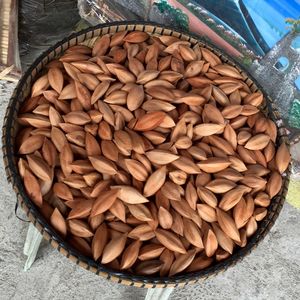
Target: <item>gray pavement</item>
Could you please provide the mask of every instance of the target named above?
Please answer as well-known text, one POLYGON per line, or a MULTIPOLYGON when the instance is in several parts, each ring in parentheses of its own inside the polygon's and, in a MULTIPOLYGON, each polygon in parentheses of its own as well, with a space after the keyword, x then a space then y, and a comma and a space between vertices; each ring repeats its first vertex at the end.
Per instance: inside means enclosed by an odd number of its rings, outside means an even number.
MULTIPOLYGON (((14 207, 16 198, 11 187, 7 182, 1 152, 0 157, 0 300, 15 299, 25 300, 30 299, 52 300, 85 299, 115 300, 122 299, 127 300, 143 299, 146 293, 146 289, 141 289, 123 286, 103 279, 75 265, 45 242, 41 245, 36 262, 29 271, 24 272, 23 268, 26 258, 22 252, 28 224, 20 221, 14 216, 14 207)), ((274 300, 281 299, 300 299, 300 210, 286 203, 275 225, 262 243, 252 253, 236 266, 219 275, 204 282, 173 291, 170 299, 202 299, 211 300, 215 299, 226 300, 270 299, 274 300)), ((9 97, 15 85, 5 83, 0 81, 0 123, 1 127, 9 97)))

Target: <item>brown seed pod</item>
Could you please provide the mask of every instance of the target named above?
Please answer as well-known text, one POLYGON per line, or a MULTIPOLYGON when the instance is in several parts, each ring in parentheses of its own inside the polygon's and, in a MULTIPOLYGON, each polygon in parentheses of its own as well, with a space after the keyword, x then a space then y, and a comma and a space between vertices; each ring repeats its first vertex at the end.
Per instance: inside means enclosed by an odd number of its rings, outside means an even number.
POLYGON ((102 192, 95 201, 91 212, 91 217, 93 217, 102 213, 106 211, 113 205, 120 193, 120 190, 118 189, 114 189, 104 192, 102 192))
POLYGON ((183 234, 186 239, 193 245, 199 248, 203 248, 203 243, 201 235, 201 233, 198 227, 192 220, 185 218, 183 218, 183 234))
POLYGON ((67 226, 66 222, 64 218, 60 212, 57 208, 55 208, 50 218, 50 222, 53 227, 58 231, 58 233, 64 237, 66 236, 67 232, 67 226))
POLYGON ((144 189, 144 196, 147 197, 148 197, 155 194, 163 185, 165 183, 166 175, 166 168, 165 166, 158 169, 149 176, 145 184, 144 189))
POLYGON ((165 207, 160 207, 158 213, 158 218, 160 226, 164 229, 170 229, 172 226, 173 222, 173 218, 169 211, 164 208, 165 207))
POLYGON ((280 174, 284 172, 287 168, 290 162, 291 157, 288 149, 286 144, 284 143, 282 143, 278 149, 276 154, 275 159, 278 170, 280 174))
POLYGON ((89 226, 87 223, 81 220, 76 219, 72 219, 67 221, 68 230, 74 235, 79 237, 88 238, 86 237, 91 237, 94 235, 89 226))
POLYGON ((212 264, 213 260, 212 258, 209 258, 205 256, 200 256, 196 258, 195 258, 188 268, 185 270, 188 272, 192 272, 199 271, 203 269, 204 269, 212 264))
POLYGON ((33 135, 35 136, 30 136, 25 140, 24 141, 19 148, 18 154, 30 154, 41 148, 44 142, 45 137, 41 135, 33 135))
POLYGON ((232 218, 225 212, 224 212, 220 209, 216 208, 217 215, 217 219, 220 226, 223 231, 231 238, 235 241, 239 242, 240 240, 240 236, 235 224, 232 218))
POLYGON ((186 252, 186 250, 183 245, 179 238, 173 233, 170 232, 162 229, 157 229, 155 232, 156 239, 157 238, 160 242, 160 243, 170 250, 185 254, 186 252))
POLYGON ((121 262, 120 267, 122 269, 127 269, 133 266, 133 265, 136 261, 138 257, 139 251, 142 244, 142 242, 138 240, 134 241, 127 247, 123 253, 121 262))
POLYGON ((118 237, 114 238, 109 242, 108 242, 104 248, 101 261, 102 264, 106 264, 112 261, 116 258, 121 254, 125 247, 127 238, 127 234, 123 234, 118 237))
POLYGON ((169 276, 172 276, 183 271, 184 270, 191 264, 196 254, 196 249, 192 249, 194 250, 190 250, 185 254, 181 254, 177 256, 171 267, 169 272, 169 276))
POLYGON ((100 258, 107 243, 108 239, 108 232, 106 224, 104 224, 104 223, 100 225, 96 231, 92 241, 92 251, 94 260, 96 261, 100 258))

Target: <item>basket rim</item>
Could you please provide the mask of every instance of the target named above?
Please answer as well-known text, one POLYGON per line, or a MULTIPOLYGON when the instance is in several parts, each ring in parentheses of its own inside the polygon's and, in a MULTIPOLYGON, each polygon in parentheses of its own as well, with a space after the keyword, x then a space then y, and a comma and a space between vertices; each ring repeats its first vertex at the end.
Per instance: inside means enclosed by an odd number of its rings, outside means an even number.
MULTIPOLYGON (((77 38, 82 35, 99 29, 108 28, 115 26, 142 25, 144 31, 146 26, 152 26, 178 33, 180 34, 179 39, 183 34, 195 40, 215 53, 218 52, 222 55, 222 61, 224 58, 230 63, 238 67, 257 87, 264 95, 269 112, 273 120, 280 120, 279 115, 271 100, 262 87, 235 59, 230 57, 216 46, 191 33, 175 29, 159 24, 151 22, 135 21, 123 21, 121 22, 116 22, 100 24, 85 29, 71 35, 58 42, 38 56, 22 77, 17 86, 9 102, 3 127, 2 143, 3 155, 5 163, 8 180, 12 182, 18 200, 27 211, 27 215, 38 229, 49 235, 52 240, 58 244, 58 250, 65 249, 69 254, 65 256, 74 256, 77 260, 77 264, 83 262, 87 264, 87 269, 95 268, 98 274, 107 273, 107 278, 116 277, 122 284, 122 280, 128 281, 132 281, 133 285, 140 283, 147 287, 150 285, 154 287, 158 285, 168 286, 173 285, 177 286, 182 284, 184 285, 190 282, 196 282, 201 279, 206 278, 228 268, 236 263, 250 253, 255 247, 264 237, 270 229, 277 218, 285 199, 290 171, 290 165, 286 172, 286 176, 283 179, 283 186, 282 193, 274 198, 280 198, 278 204, 273 201, 268 210, 268 216, 270 211, 274 213, 271 217, 260 222, 258 231, 250 238, 246 247, 240 248, 227 259, 203 270, 196 272, 188 273, 171 277, 150 277, 121 272, 108 268, 81 254, 57 234, 41 214, 27 195, 25 191, 16 165, 14 161, 14 152, 12 138, 8 133, 7 128, 12 128, 14 120, 12 114, 17 111, 16 106, 9 104, 15 104, 21 96, 24 86, 29 78, 33 79, 31 73, 35 70, 42 60, 65 43, 75 38, 77 43, 77 38)), ((280 138, 289 144, 284 127, 278 128, 278 124, 276 124, 280 138)), ((36 76, 41 73, 37 72, 36 76)))

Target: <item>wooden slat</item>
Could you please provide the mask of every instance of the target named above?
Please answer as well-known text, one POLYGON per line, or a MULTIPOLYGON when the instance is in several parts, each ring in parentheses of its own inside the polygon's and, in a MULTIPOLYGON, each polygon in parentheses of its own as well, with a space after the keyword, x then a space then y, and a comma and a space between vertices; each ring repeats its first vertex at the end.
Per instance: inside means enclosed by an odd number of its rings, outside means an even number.
POLYGON ((20 78, 21 74, 21 68, 18 50, 18 38, 17 34, 18 30, 17 5, 17 0, 0 0, 0 75, 1 73, 0 79, 10 80, 14 81, 20 78), (6 74, 8 69, 10 74, 6 74), (5 74, 5 76, 2 75, 5 74))

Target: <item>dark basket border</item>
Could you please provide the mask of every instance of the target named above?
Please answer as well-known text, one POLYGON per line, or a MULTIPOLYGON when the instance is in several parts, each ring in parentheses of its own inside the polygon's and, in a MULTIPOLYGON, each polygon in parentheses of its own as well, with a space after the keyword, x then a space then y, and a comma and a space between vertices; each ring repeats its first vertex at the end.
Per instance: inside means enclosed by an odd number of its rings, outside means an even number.
POLYGON ((55 248, 77 264, 84 268, 113 281, 127 285, 133 286, 150 288, 159 287, 181 287, 191 283, 195 283, 199 281, 215 275, 235 264, 252 251, 268 232, 273 225, 284 203, 288 185, 291 166, 290 165, 283 179, 284 183, 281 192, 272 202, 268 210, 267 217, 260 223, 258 231, 250 240, 246 247, 241 249, 235 253, 228 259, 201 271, 172 277, 151 277, 141 276, 115 271, 99 264, 93 260, 81 254, 60 238, 60 237, 46 221, 26 194, 14 160, 14 151, 12 138, 14 134, 14 117, 18 110, 18 105, 24 98, 24 91, 40 71, 39 66, 41 62, 48 63, 54 56, 50 60, 49 55, 54 52, 57 56, 56 50, 60 48, 59 52, 63 52, 63 45, 67 43, 70 47, 70 41, 78 43, 81 36, 85 35, 82 40, 89 39, 104 33, 100 31, 106 28, 108 29, 103 31, 111 32, 111 28, 117 27, 113 31, 118 31, 119 26, 123 30, 128 27, 130 31, 135 29, 144 30, 148 27, 153 27, 152 34, 159 28, 158 32, 167 34, 190 40, 196 40, 202 46, 211 50, 216 54, 224 61, 235 66, 247 77, 244 81, 248 84, 249 88, 253 87, 262 91, 267 100, 266 107, 272 119, 277 121, 276 123, 279 129, 279 135, 278 139, 289 144, 285 129, 281 120, 279 114, 272 101, 266 94, 261 86, 233 59, 228 57, 217 47, 190 33, 177 30, 154 23, 138 21, 123 21, 96 25, 73 34, 57 43, 39 56, 26 72, 19 82, 9 102, 4 120, 2 142, 3 157, 8 181, 12 183, 14 189, 19 203, 25 211, 29 219, 37 228, 46 240, 55 248), (94 34, 98 29, 99 33, 94 34))

